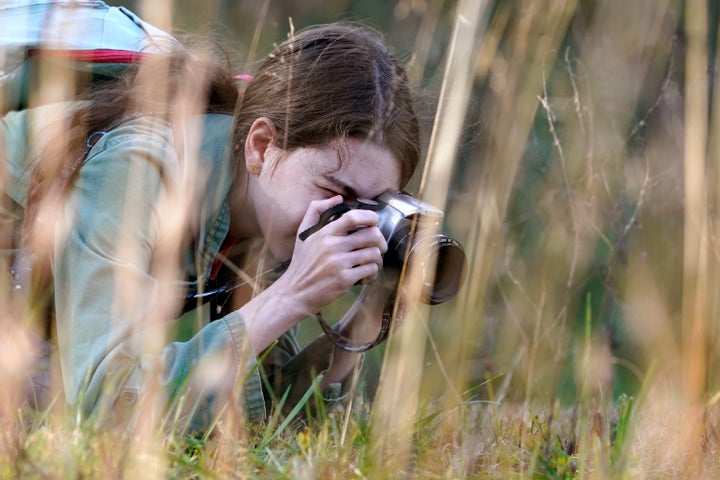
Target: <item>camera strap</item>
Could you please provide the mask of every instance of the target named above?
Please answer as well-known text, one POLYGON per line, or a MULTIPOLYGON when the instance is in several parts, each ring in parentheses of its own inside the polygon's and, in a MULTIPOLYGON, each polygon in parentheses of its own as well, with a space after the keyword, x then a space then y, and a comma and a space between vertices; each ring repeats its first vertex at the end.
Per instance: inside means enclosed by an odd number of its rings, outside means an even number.
POLYGON ((368 351, 382 343, 387 337, 390 331, 392 323, 393 304, 387 304, 383 310, 381 322, 381 327, 377 337, 371 342, 361 344, 353 345, 350 339, 346 337, 326 322, 321 313, 315 315, 323 331, 330 341, 338 348, 347 351, 357 353, 362 353, 368 351))
POLYGON ((329 325, 320 311, 315 316, 321 328, 329 340, 339 349, 356 353, 360 353, 365 352, 377 346, 386 340, 391 331, 393 324, 393 315, 395 312, 395 295, 391 295, 383 307, 381 318, 381 327, 375 339, 370 342, 358 344, 354 344, 347 336, 353 321, 362 320, 357 318, 357 314, 366 296, 366 286, 362 291, 340 321, 333 326, 329 325))

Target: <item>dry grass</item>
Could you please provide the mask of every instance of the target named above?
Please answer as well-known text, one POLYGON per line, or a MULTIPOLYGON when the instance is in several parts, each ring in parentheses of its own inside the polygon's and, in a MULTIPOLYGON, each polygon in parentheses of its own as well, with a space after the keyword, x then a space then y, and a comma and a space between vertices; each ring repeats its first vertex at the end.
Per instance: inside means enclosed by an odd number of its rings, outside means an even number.
MULTIPOLYGON (((720 199, 719 96, 706 59, 716 51, 716 3, 699 0, 639 0, 631 2, 565 0, 463 1, 451 4, 400 1, 397 10, 419 15, 411 75, 422 88, 434 40, 450 30, 426 164, 415 182, 421 197, 447 210, 447 229, 465 245, 470 267, 466 285, 454 302, 431 308, 411 304, 404 323, 374 360, 383 365, 369 370, 380 382, 372 404, 358 394, 349 405, 320 414, 303 426, 276 417, 257 427, 220 423, 202 439, 161 431, 173 418, 159 418, 130 433, 104 429, 59 404, 37 416, 24 417, 18 409, 22 374, 33 363, 26 306, 10 302, 6 264, 0 273, 0 478, 648 478, 717 478, 720 443, 718 330, 720 263, 716 216, 720 199)), ((144 10, 170 26, 170 2, 144 10)), ((252 51, 261 36, 255 30, 252 51)), ((259 10, 266 21, 267 4, 259 10)))

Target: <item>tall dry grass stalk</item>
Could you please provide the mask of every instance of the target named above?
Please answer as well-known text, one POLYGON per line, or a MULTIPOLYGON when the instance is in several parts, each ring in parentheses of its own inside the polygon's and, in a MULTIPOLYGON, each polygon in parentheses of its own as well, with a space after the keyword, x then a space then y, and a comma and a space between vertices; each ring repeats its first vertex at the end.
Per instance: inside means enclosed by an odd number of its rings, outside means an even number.
POLYGON ((704 425, 704 396, 707 386, 707 360, 706 341, 709 319, 708 303, 710 295, 710 241, 708 209, 708 170, 713 167, 707 163, 709 106, 707 66, 708 58, 708 7, 706 2, 694 1, 686 3, 685 29, 687 33, 687 50, 685 67, 684 156, 684 181, 685 195, 683 261, 682 347, 683 361, 683 407, 687 415, 682 434, 685 451, 679 448, 683 469, 693 476, 701 460, 701 450, 704 425))
MULTIPOLYGON (((411 299, 418 298, 422 283, 422 275, 414 271, 415 266, 410 264, 407 275, 410 279, 405 298, 400 300, 407 304, 403 313, 402 326, 388 342, 379 389, 373 413, 375 424, 383 427, 375 429, 375 440, 380 460, 377 465, 385 471, 405 468, 409 461, 411 443, 419 407, 419 389, 424 360, 428 329, 427 320, 429 311, 413 304, 411 299), (396 408, 402 404, 402 409, 396 408)), ((441 94, 429 148, 428 159, 421 179, 419 195, 431 204, 443 207, 447 198, 459 143, 462 135, 462 127, 470 95, 474 73, 467 59, 472 54, 481 29, 487 2, 477 1, 461 1, 457 8, 453 33, 448 52, 441 94)))

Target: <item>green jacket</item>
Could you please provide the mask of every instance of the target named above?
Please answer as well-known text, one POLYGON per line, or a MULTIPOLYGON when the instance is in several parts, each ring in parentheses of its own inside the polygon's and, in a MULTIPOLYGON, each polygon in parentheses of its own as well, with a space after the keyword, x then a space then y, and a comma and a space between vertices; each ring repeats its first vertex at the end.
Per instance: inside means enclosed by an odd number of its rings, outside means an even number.
MULTIPOLYGON (((247 345, 243 319, 236 311, 203 327, 187 342, 162 341, 167 325, 153 313, 151 305, 164 288, 151 274, 157 254, 162 254, 161 225, 168 220, 158 213, 169 192, 181 187, 191 196, 191 221, 197 233, 180 252, 182 275, 205 278, 227 234, 230 219, 227 198, 234 172, 228 150, 232 119, 229 115, 207 114, 196 120, 201 129, 198 168, 190 183, 183 183, 190 163, 183 158, 190 142, 176 144, 172 129, 163 121, 147 116, 127 121, 105 133, 89 151, 58 217, 65 220, 55 227, 54 273, 58 347, 66 401, 88 413, 103 412, 113 415, 134 405, 151 378, 160 378, 161 387, 195 429, 204 429, 224 405, 223 398, 238 398, 250 421, 261 420, 267 413, 257 361, 247 345)), ((2 118, 0 134, 4 139, 8 182, 5 192, 22 208, 25 204, 29 174, 47 137, 44 133, 51 106, 11 113, 2 118)), ((291 331, 281 341, 284 350, 276 362, 283 363, 297 353, 297 345, 291 331)), ((6 211, 0 214, 17 222, 21 220, 17 213, 6 211)))

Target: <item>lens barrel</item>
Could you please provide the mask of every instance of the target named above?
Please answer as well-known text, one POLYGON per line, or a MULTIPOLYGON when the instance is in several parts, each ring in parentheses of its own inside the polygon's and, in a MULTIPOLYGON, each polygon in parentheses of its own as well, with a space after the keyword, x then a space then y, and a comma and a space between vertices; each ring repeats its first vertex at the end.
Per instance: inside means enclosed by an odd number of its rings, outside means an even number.
POLYGON ((463 247, 458 241, 442 233, 436 232, 431 233, 418 231, 411 235, 411 221, 406 221, 395 230, 388 242, 388 251, 385 256, 385 266, 401 268, 406 257, 413 273, 422 275, 422 286, 420 294, 420 301, 432 305, 446 302, 456 296, 463 284, 466 276, 467 262, 463 247), (412 242, 408 248, 412 236, 412 242))

